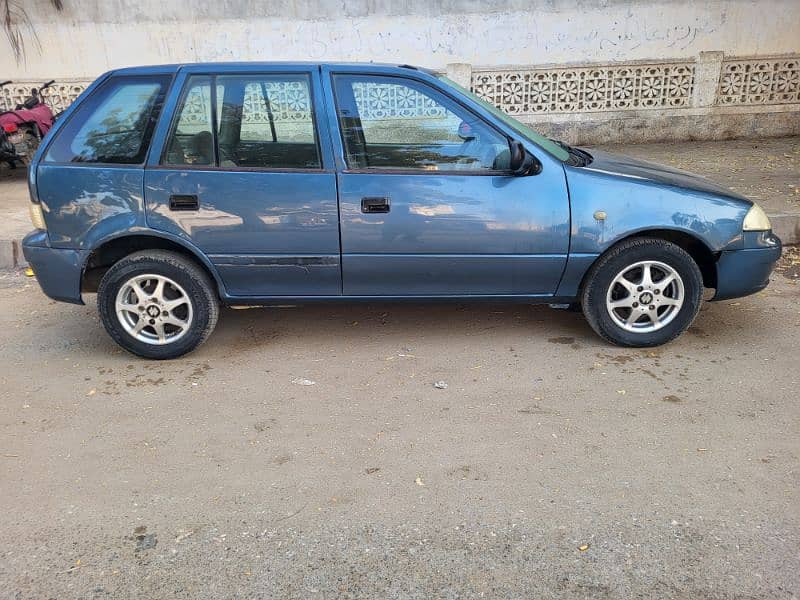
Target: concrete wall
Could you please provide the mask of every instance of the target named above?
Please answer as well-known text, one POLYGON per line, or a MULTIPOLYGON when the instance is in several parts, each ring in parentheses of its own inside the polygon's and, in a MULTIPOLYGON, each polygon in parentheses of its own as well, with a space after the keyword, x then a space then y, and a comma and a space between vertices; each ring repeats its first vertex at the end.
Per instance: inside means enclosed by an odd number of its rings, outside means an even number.
POLYGON ((738 56, 792 53, 800 50, 800 0, 489 0, 215 0, 64 0, 65 10, 57 16, 47 0, 24 0, 23 4, 40 43, 28 42, 26 63, 17 65, 9 52, 0 54, 0 74, 13 79, 92 77, 108 69, 127 65, 210 60, 335 60, 408 62, 438 69, 453 61, 485 66, 552 64, 688 58, 710 50, 738 56))
POLYGON ((800 134, 800 0, 215 0, 63 0, 66 9, 57 15, 48 0, 19 0, 28 16, 26 61, 17 65, 10 52, 0 53, 0 74, 16 83, 0 90, 0 105, 13 108, 37 82, 54 77, 60 84, 51 90, 50 104, 62 110, 101 72, 122 66, 179 62, 247 60, 372 61, 411 63, 440 70, 521 120, 552 136, 579 143, 742 137, 800 134))

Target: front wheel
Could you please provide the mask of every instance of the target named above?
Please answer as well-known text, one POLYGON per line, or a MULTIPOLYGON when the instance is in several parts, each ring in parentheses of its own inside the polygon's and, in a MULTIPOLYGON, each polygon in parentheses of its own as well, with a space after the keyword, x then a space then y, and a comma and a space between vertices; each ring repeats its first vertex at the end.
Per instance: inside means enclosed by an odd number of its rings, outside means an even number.
POLYGON ((152 359, 170 359, 188 353, 204 342, 214 329, 218 317, 219 303, 211 280, 199 266, 182 255, 168 251, 155 250, 134 253, 117 262, 104 274, 98 289, 98 307, 102 321, 109 335, 121 346, 133 354, 152 359))
POLYGON ((583 310, 589 324, 601 337, 617 345, 633 347, 647 347, 660 345, 675 339, 689 327, 699 311, 703 292, 703 280, 698 266, 687 252, 673 243, 661 239, 639 238, 623 242, 598 260, 588 274, 582 297, 583 310))

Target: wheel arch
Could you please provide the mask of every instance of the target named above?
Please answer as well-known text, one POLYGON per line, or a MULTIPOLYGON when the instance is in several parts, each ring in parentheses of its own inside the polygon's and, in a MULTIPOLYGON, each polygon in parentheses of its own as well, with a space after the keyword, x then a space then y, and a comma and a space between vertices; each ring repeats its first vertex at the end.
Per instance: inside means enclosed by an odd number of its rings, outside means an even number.
POLYGON ((190 259, 203 269, 206 273, 216 284, 218 296, 223 299, 226 293, 224 285, 215 267, 205 255, 193 246, 178 238, 146 232, 138 233, 130 232, 104 239, 90 251, 83 262, 81 277, 81 292, 96 292, 103 274, 115 263, 134 252, 146 250, 166 250, 173 251, 190 259))
POLYGON ((704 287, 717 289, 717 273, 716 264, 720 254, 714 251, 699 237, 683 230, 663 228, 654 228, 633 232, 617 239, 598 255, 583 275, 578 291, 578 297, 581 297, 585 284, 592 269, 602 257, 612 251, 621 244, 632 239, 646 238, 659 239, 673 243, 687 252, 696 263, 702 275, 704 287))

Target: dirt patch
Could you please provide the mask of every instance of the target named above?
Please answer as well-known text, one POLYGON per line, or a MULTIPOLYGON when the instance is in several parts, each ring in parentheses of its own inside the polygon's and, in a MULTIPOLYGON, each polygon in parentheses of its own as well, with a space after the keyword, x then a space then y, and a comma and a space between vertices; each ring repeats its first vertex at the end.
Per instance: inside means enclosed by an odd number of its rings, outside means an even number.
POLYGON ((134 530, 132 539, 136 542, 135 552, 139 552, 155 548, 157 544, 157 536, 153 533, 147 533, 147 526, 137 526, 134 530))
POLYGON ((800 246, 788 246, 784 248, 782 257, 776 267, 775 271, 788 279, 794 281, 800 280, 800 246))

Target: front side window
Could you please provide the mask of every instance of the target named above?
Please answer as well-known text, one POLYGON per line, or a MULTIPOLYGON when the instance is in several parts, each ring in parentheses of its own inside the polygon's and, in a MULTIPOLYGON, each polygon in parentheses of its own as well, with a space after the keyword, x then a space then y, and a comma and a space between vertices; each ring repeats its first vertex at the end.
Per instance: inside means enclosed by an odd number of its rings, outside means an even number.
POLYGON ((348 167, 352 169, 369 169, 492 172, 508 170, 510 158, 508 139, 469 111, 433 88, 415 80, 392 77, 351 75, 337 75, 334 79, 338 115, 348 167))
POLYGON ((316 169, 321 167, 314 120, 309 78, 303 75, 256 75, 194 76, 188 80, 162 163, 168 165, 206 165, 227 168, 294 169, 316 169))
POLYGON ((510 116, 492 104, 471 91, 444 76, 439 76, 439 79, 468 97, 480 105, 507 126, 529 140, 538 145, 561 161, 565 161, 569 160, 570 156, 569 152, 562 146, 550 139, 538 133, 528 126, 510 116))
POLYGON ((84 163, 139 164, 144 162, 155 125, 159 115, 170 80, 167 76, 131 77, 112 77, 93 93, 75 112, 50 146, 44 158, 44 162, 67 163, 71 162, 84 163))

